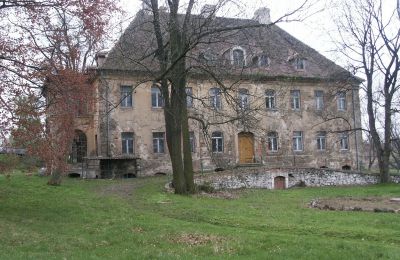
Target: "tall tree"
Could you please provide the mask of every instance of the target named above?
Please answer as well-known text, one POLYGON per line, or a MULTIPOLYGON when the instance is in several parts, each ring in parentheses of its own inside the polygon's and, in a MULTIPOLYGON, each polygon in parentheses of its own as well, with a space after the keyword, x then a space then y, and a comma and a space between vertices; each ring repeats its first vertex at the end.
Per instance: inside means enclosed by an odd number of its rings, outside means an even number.
POLYGON ((397 14, 396 5, 384 5, 382 0, 358 0, 354 1, 344 1, 342 10, 337 23, 341 38, 340 43, 341 52, 346 55, 356 72, 361 74, 365 80, 362 88, 365 92, 365 96, 367 105, 368 123, 368 128, 374 146, 376 150, 376 154, 380 171, 381 182, 387 182, 390 180, 389 171, 389 162, 392 149, 391 142, 392 119, 399 111, 400 86, 399 81, 400 57, 399 58, 400 42, 400 20, 397 14))

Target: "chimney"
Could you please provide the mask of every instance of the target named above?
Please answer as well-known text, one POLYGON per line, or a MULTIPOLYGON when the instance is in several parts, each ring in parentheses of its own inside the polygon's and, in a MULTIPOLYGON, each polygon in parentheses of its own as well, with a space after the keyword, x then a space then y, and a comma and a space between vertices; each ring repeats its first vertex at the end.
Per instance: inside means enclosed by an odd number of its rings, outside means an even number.
POLYGON ((216 5, 205 4, 202 8, 201 11, 200 15, 205 18, 215 18, 216 10, 216 5))
POLYGON ((254 14, 253 20, 255 20, 259 22, 261 24, 266 24, 266 25, 271 23, 270 10, 270 9, 266 7, 262 7, 262 8, 257 9, 254 14))
POLYGON ((95 58, 97 65, 97 67, 101 67, 104 63, 105 59, 107 58, 108 52, 107 50, 103 50, 101 51, 100 51, 96 54, 95 58))

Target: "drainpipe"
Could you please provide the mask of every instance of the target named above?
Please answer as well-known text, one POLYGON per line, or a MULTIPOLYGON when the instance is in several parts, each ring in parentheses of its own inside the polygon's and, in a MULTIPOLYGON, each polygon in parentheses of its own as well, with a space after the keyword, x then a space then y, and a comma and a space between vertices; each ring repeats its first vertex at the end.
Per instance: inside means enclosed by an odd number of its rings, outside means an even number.
MULTIPOLYGON (((358 145, 357 130, 355 130, 354 133, 355 144, 356 156, 356 166, 358 171, 360 171, 359 156, 358 145)), ((355 88, 356 87, 352 86, 352 102, 353 124, 354 130, 356 127, 356 122, 355 105, 355 96, 354 91, 355 93, 355 88)))

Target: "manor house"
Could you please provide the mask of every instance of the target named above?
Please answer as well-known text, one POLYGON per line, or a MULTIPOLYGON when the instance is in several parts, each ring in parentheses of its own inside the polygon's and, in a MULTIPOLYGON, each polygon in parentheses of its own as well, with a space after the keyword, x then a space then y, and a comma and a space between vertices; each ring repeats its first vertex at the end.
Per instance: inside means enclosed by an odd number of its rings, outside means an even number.
MULTIPOLYGON (((361 151, 360 112, 359 89, 360 80, 313 49, 295 38, 270 21, 269 9, 262 8, 256 11, 253 19, 243 19, 198 15, 192 15, 191 39, 196 43, 187 56, 188 77, 186 102, 190 119, 190 141, 195 171, 205 171, 244 165, 261 165, 272 168, 293 167, 304 167, 346 169, 359 169, 361 151), (195 37, 203 31, 231 27, 241 28, 213 34, 200 39, 195 37)), ((88 125, 77 124, 76 135, 71 156, 74 163, 85 164, 87 177, 109 177, 120 174, 126 176, 147 175, 172 172, 166 141, 162 94, 154 80, 157 74, 156 43, 151 14, 142 10, 136 16, 114 47, 108 52, 99 53, 97 57, 96 105, 89 115, 95 123, 88 125)))

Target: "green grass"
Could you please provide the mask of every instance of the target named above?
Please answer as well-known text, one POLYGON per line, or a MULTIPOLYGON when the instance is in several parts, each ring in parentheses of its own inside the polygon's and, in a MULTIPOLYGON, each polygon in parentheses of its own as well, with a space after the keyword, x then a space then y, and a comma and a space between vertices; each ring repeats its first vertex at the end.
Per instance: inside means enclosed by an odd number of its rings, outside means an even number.
POLYGON ((345 196, 400 196, 400 185, 379 185, 364 187, 318 188, 307 188, 276 191, 266 190, 247 190, 240 192, 240 198, 232 200, 197 196, 187 197, 164 193, 163 187, 168 177, 147 178, 123 181, 66 179, 60 187, 47 186, 45 178, 14 175, 9 179, 0 174, 0 259, 196 259, 210 258, 215 259, 383 259, 400 259, 400 215, 387 213, 324 211, 306 208, 306 204, 313 198, 345 196), (211 238, 199 244, 184 243, 180 238, 185 235, 211 238), (133 184, 127 191, 130 195, 122 196, 114 192, 103 192, 112 188, 123 187, 126 182, 133 184))

